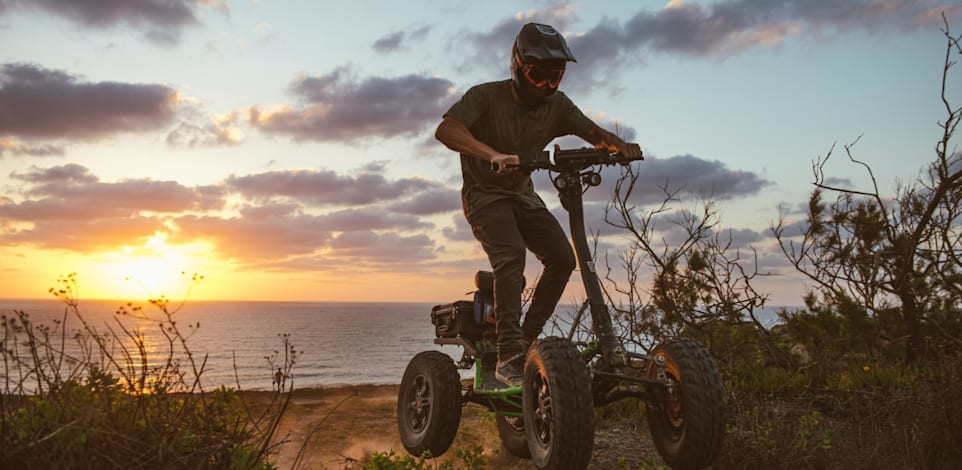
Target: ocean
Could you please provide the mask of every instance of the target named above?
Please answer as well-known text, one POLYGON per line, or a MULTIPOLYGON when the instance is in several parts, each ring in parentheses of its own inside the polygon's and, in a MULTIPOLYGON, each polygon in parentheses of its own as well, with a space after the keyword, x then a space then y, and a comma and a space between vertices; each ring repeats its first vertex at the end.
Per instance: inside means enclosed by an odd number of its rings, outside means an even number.
MULTIPOLYGON (((407 363, 418 352, 429 350, 443 351, 458 361, 462 352, 459 347, 434 345, 434 327, 430 321, 431 303, 389 303, 202 301, 189 300, 172 316, 183 333, 188 336, 187 345, 198 362, 206 356, 207 364, 200 378, 205 388, 215 388, 222 385, 247 390, 268 390, 272 388, 276 367, 267 360, 273 353, 283 362, 285 334, 297 355, 291 378, 295 388, 369 384, 399 384, 407 363)), ((100 300, 80 300, 79 310, 84 319, 99 332, 108 332, 108 325, 122 338, 126 337, 115 322, 118 318, 128 330, 141 332, 153 365, 162 362, 170 347, 159 325, 160 310, 146 303, 141 311, 153 319, 147 320, 114 314, 124 302, 100 300)), ((71 314, 64 317, 65 307, 58 299, 44 300, 0 300, 0 315, 11 317, 15 310, 26 312, 34 325, 54 325, 55 321, 66 319, 68 349, 76 350, 76 344, 71 345, 71 333, 82 328, 79 320, 71 314)), ((559 306, 556 317, 563 318, 575 311, 575 306, 559 306)))
MULTIPOLYGON (((268 390, 272 388, 276 366, 272 367, 267 358, 276 353, 283 362, 285 334, 297 355, 292 377, 295 388, 343 385, 400 383, 407 362, 419 351, 440 350, 460 359, 460 348, 434 345, 434 328, 430 320, 431 304, 401 303, 262 302, 207 301, 188 301, 172 317, 187 338, 187 345, 197 361, 207 356, 206 370, 200 375, 205 389, 222 385, 237 388, 238 381, 244 390, 268 390)), ((108 324, 123 337, 127 337, 114 322, 116 317, 131 331, 138 329, 143 334, 148 350, 153 350, 158 361, 170 348, 157 320, 162 317, 159 309, 148 304, 141 308, 153 321, 114 315, 123 302, 101 300, 81 301, 78 309, 86 321, 100 332, 106 332, 108 324)), ((64 318, 64 304, 56 299, 46 300, 0 300, 0 315, 11 316, 14 310, 26 312, 35 325, 51 325, 64 318)), ((79 320, 71 314, 65 318, 68 334, 81 328, 79 320)))

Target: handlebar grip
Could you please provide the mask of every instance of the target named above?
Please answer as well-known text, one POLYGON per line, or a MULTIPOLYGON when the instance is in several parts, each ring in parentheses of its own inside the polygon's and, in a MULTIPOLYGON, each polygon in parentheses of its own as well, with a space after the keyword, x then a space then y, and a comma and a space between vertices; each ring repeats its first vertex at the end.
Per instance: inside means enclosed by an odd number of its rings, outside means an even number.
MULTIPOLYGON (((495 162, 490 162, 490 166, 492 171, 497 172, 499 171, 499 165, 495 162)), ((506 163, 505 168, 521 168, 521 164, 507 164, 506 163)))

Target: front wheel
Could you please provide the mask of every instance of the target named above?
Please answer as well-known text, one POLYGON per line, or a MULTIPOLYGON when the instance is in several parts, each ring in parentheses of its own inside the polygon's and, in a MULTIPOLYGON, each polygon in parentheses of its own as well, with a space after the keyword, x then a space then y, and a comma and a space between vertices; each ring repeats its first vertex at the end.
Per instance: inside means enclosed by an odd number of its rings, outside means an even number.
POLYGON ((397 416, 399 432, 403 445, 410 454, 419 457, 427 450, 433 456, 440 456, 450 447, 456 435, 460 422, 462 407, 460 378, 453 360, 445 354, 437 351, 425 351, 414 356, 407 366, 400 386, 397 404, 397 416))
POLYGON ((647 417, 653 440, 661 456, 671 467, 679 469, 698 469, 710 466, 715 460, 720 450, 724 433, 724 410, 723 391, 719 372, 715 362, 700 342, 686 338, 675 338, 658 345, 652 353, 652 363, 649 368, 648 378, 666 381, 668 386, 654 390, 655 399, 649 403, 647 417))
POLYGON ((540 469, 586 469, 591 457, 593 444, 593 403, 590 379, 583 360, 574 345, 564 338, 549 337, 535 342, 528 350, 524 372, 522 399, 525 432, 533 463, 540 469))

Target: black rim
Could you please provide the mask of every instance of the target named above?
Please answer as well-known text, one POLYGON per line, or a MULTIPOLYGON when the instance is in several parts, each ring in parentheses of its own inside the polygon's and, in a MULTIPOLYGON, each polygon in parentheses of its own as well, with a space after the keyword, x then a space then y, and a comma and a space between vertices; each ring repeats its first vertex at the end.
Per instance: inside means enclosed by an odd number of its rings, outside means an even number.
POLYGON ((685 423, 684 408, 684 398, 681 380, 676 366, 666 354, 665 374, 668 384, 660 393, 660 421, 663 422, 665 430, 670 432, 669 438, 673 441, 680 440, 684 432, 685 423))
POLYGON ((682 387, 679 381, 674 377, 668 377, 673 386, 666 390, 665 401, 665 414, 668 422, 675 431, 680 431, 684 426, 685 422, 684 415, 684 404, 682 387))
POLYGON ((431 410, 431 392, 429 382, 426 376, 422 375, 418 375, 413 381, 408 391, 407 410, 408 417, 407 422, 411 429, 417 432, 423 431, 427 426, 431 410))
POLYGON ((534 431, 539 443, 546 447, 550 444, 551 438, 551 425, 553 412, 552 401, 548 384, 543 375, 539 373, 535 377, 529 389, 535 407, 531 410, 534 427, 534 431))

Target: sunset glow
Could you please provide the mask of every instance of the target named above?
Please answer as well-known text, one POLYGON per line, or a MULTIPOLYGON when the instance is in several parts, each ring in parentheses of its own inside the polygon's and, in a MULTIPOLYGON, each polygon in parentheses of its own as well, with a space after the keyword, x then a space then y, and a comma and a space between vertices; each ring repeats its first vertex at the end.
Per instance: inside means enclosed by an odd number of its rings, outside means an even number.
MULTIPOLYGON (((645 150, 633 203, 640 211, 659 207, 667 184, 682 201, 674 214, 664 214, 656 238, 672 242, 678 238, 671 217, 691 208, 690 201, 708 198, 720 203, 722 228, 736 249, 759 254, 758 290, 772 294, 770 304, 799 304, 806 286, 775 245, 769 225, 783 215, 791 226, 804 223, 803 208, 811 189, 811 161, 860 138, 852 152, 873 167, 882 192, 891 195, 896 178, 917 174, 940 135, 936 122, 944 117, 938 81, 944 57, 943 12, 956 30, 962 29, 962 8, 950 1, 789 1, 777 9, 766 2, 656 0, 637 2, 492 3, 443 6, 434 2, 365 2, 339 5, 335 16, 324 2, 223 1, 141 2, 100 17, 94 1, 57 9, 54 2, 0 2, 0 298, 42 298, 60 276, 76 271, 82 297, 119 299, 190 295, 193 299, 452 302, 472 289, 473 273, 489 265, 461 212, 459 158, 432 137, 444 112, 473 84, 507 78, 510 43, 522 24, 532 21, 551 23, 564 33, 578 62, 569 65, 560 87, 588 116, 645 150)), ((618 169, 608 169, 602 185, 586 193, 587 225, 612 261, 628 240, 604 222, 604 208, 613 190, 618 169)), ((873 183, 861 168, 839 156, 824 170, 846 186, 862 189, 873 183)), ((546 204, 565 224, 568 218, 547 175, 536 174, 535 185, 546 204)), ((563 301, 576 303, 583 295, 576 272, 563 301)), ((539 276, 539 262, 529 255, 527 278, 539 276)), ((578 138, 560 138, 563 148, 585 145, 578 138)), ((946 87, 957 94, 962 82, 946 87)))
POLYGON ((119 277, 124 281, 122 292, 118 290, 116 298, 127 298, 148 293, 152 298, 163 294, 170 295, 183 289, 184 282, 189 280, 188 259, 184 254, 167 246, 162 235, 151 236, 145 247, 139 248, 125 247, 121 252, 105 254, 102 266, 105 271, 114 273, 113 279, 119 277))

